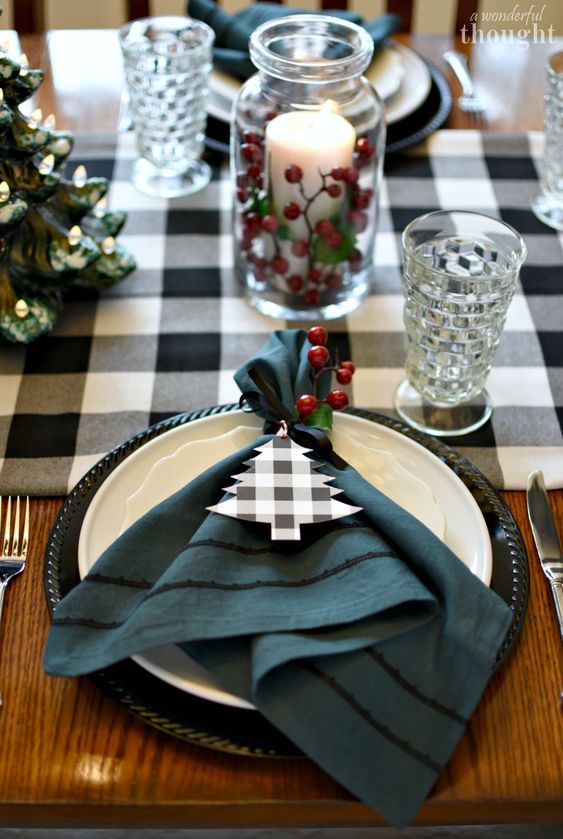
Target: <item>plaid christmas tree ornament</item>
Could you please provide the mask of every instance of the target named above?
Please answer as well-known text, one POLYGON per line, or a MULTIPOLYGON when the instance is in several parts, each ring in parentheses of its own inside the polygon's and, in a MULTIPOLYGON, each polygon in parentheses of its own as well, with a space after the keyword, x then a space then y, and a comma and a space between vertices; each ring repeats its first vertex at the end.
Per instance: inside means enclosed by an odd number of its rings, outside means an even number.
POLYGON ((300 526, 304 524, 326 522, 359 512, 362 508, 346 504, 332 497, 343 491, 336 487, 326 485, 334 478, 312 471, 322 465, 309 459, 306 455, 312 451, 294 442, 282 428, 276 437, 255 449, 261 454, 243 463, 250 467, 246 472, 231 476, 240 482, 224 490, 233 496, 206 509, 229 517, 258 522, 271 523, 271 540, 301 540, 300 526))

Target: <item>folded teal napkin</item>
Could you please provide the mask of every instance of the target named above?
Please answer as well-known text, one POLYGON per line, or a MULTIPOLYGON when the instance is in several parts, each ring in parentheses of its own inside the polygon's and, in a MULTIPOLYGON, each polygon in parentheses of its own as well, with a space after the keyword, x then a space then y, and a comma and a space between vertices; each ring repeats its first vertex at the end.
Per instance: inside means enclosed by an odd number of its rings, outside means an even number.
MULTIPOLYGON (((495 659, 512 617, 508 606, 481 582, 429 530, 367 482, 350 465, 341 470, 325 462, 319 472, 331 475, 347 500, 364 511, 332 523, 303 526, 301 541, 271 543, 269 525, 229 519, 205 509, 218 501, 243 463, 271 436, 262 435, 253 445, 218 463, 142 517, 112 544, 87 575, 57 606, 43 661, 48 674, 72 676, 91 672, 160 644, 179 644, 223 683, 226 689, 252 702, 262 714, 339 782, 398 827, 410 822, 453 750, 490 677, 495 659)), ((288 406, 309 386, 306 357, 309 345, 302 330, 274 332, 263 349, 235 374, 242 391, 254 386, 246 371, 254 366, 288 406)))
MULTIPOLYGON (((248 42, 251 34, 258 26, 268 20, 293 14, 311 14, 311 10, 292 8, 274 3, 261 2, 252 3, 233 15, 226 12, 213 0, 188 0, 187 11, 190 16, 206 22, 215 31, 214 64, 217 69, 245 80, 257 70, 248 57, 248 42)), ((319 14, 325 13, 333 17, 340 17, 364 27, 373 36, 375 52, 381 48, 386 38, 399 29, 401 22, 400 16, 393 13, 387 13, 366 22, 357 13, 340 10, 331 10, 324 12, 319 10, 319 14)))

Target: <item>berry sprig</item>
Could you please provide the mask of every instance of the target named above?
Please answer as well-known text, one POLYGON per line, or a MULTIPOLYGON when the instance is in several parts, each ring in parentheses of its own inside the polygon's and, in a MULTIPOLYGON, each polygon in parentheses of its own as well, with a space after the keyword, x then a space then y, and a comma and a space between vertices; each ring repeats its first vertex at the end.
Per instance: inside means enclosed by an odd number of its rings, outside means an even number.
POLYGON ((283 280, 290 293, 303 296, 309 306, 319 305, 322 292, 337 292, 342 286, 345 272, 357 273, 363 268, 364 256, 358 245, 358 237, 367 229, 369 222, 368 210, 373 200, 373 190, 360 186, 360 173, 364 167, 375 163, 376 147, 367 136, 357 139, 351 167, 336 167, 327 173, 319 172, 322 184, 314 194, 307 195, 303 187, 303 172, 297 164, 288 165, 284 173, 287 182, 295 186, 295 198, 276 210, 273 206, 264 180, 265 148, 263 135, 256 131, 243 131, 241 135, 240 156, 241 168, 237 175, 237 196, 242 227, 241 249, 251 264, 256 281, 263 282, 274 275, 283 280), (316 200, 324 192, 333 199, 342 198, 342 204, 336 215, 315 221, 311 220, 310 213, 316 200), (306 260, 305 266, 296 268, 282 252, 282 241, 289 241, 292 256, 306 260), (297 237, 292 233, 291 224, 301 218, 307 231, 305 237, 297 237), (266 234, 270 239, 272 256, 266 259, 264 246, 260 242, 266 234))
POLYGON ((330 391, 324 400, 318 397, 318 381, 321 375, 334 373, 339 384, 347 385, 351 382, 356 368, 354 363, 350 360, 340 361, 337 350, 335 354, 335 363, 331 364, 330 354, 327 345, 329 336, 327 330, 320 326, 313 326, 308 330, 307 337, 312 345, 307 354, 308 361, 311 366, 311 392, 300 396, 296 401, 296 409, 301 422, 324 428, 332 428, 332 410, 342 410, 348 406, 349 400, 348 394, 344 390, 337 388, 330 391))

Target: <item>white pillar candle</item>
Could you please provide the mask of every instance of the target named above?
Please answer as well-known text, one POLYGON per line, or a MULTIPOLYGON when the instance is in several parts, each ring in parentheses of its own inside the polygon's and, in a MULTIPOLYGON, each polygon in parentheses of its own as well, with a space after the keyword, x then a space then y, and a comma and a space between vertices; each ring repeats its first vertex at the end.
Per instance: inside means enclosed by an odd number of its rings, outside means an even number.
MULTIPOLYGON (((303 205, 303 200, 298 183, 288 183, 285 177, 286 167, 297 165, 303 172, 301 187, 307 199, 313 197, 323 185, 321 174, 327 175, 336 167, 349 168, 353 165, 353 155, 356 139, 355 131, 350 122, 340 115, 322 108, 315 111, 293 111, 279 115, 268 123, 265 133, 268 171, 267 175, 271 188, 276 209, 281 213, 286 204, 293 202, 303 205)), ((332 198, 324 191, 316 198, 309 211, 309 217, 312 224, 322 218, 329 218, 338 208, 342 198, 332 198)))

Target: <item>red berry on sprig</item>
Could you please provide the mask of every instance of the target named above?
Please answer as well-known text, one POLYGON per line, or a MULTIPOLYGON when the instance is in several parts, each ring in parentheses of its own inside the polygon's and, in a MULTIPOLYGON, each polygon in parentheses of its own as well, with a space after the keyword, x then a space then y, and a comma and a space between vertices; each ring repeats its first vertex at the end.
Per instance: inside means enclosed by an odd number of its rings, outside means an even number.
POLYGON ((307 338, 311 344, 319 346, 325 346, 328 341, 328 332, 324 327, 320 326, 313 326, 308 330, 307 334, 307 338))
POLYGON ((306 394, 299 397, 296 402, 296 406, 300 416, 309 416, 317 410, 318 402, 315 396, 311 394, 306 394))
POLYGON ((347 368, 341 367, 336 370, 336 378, 339 384, 348 385, 351 381, 353 376, 353 372, 347 368))
POLYGON ((323 367, 328 363, 330 356, 328 349, 323 345, 319 345, 317 346, 313 346, 308 352, 307 358, 312 367, 319 369, 323 367))
POLYGON ((279 223, 275 215, 269 214, 264 216, 261 220, 261 226, 263 230, 271 234, 275 234, 279 227, 279 223))
POLYGON ((294 164, 292 164, 287 166, 284 173, 286 180, 290 183, 298 183, 302 180, 303 176, 303 172, 301 168, 294 164))
POLYGON ((326 400, 329 405, 335 410, 341 410, 347 407, 349 403, 349 398, 346 392, 342 390, 337 389, 330 392, 327 396, 326 400))
POLYGON ((349 369, 352 374, 354 373, 356 369, 356 365, 350 360, 345 360, 340 362, 340 365, 339 365, 341 369, 349 369))

